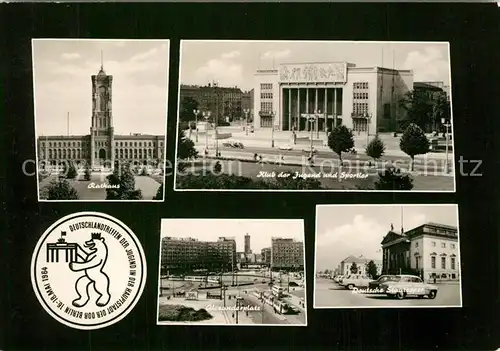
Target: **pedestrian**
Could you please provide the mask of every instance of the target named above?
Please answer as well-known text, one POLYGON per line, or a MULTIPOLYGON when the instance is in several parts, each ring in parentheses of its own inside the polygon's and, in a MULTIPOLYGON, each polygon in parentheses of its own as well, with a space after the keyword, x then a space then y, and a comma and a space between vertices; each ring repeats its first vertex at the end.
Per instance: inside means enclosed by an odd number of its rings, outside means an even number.
POLYGON ((263 160, 262 155, 259 155, 259 162, 263 162, 261 161, 263 160))

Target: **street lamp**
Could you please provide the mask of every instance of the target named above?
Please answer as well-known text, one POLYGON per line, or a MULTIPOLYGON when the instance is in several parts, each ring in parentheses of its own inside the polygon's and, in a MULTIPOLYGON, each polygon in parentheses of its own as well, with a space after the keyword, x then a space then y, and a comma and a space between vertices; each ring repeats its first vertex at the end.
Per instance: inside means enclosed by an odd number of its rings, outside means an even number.
POLYGON ((208 121, 211 115, 211 112, 209 111, 204 111, 202 114, 204 118, 206 123, 205 125, 206 143, 206 151, 208 151, 208 121))
POLYGON ((271 147, 274 148, 274 125, 275 111, 271 111, 271 122, 272 120, 271 127, 271 147))
POLYGON ((193 109, 193 112, 195 116, 195 122, 196 138, 196 144, 198 141, 198 123, 197 125, 198 116, 200 112, 198 109, 193 109))
POLYGON ((311 132, 310 139, 310 155, 312 158, 313 154, 313 124, 316 120, 317 119, 317 115, 313 115, 309 117, 308 120, 310 123, 310 128, 311 132))
POLYGON ((243 111, 245 115, 245 130, 247 136, 248 134, 248 115, 250 111, 249 109, 244 109, 243 111))
MULTIPOLYGON (((316 117, 315 115, 316 120, 318 120, 320 115, 321 115, 321 110, 315 110, 316 117)), ((319 125, 315 126, 317 127, 317 139, 319 139, 319 125)))
POLYGON ((449 133, 448 128, 451 127, 451 123, 446 120, 448 119, 444 118, 441 118, 441 122, 442 124, 446 129, 445 135, 446 139, 446 158, 445 169, 445 173, 448 174, 449 170, 448 164, 449 162, 448 158, 449 140, 449 133))
POLYGON ((367 147, 369 143, 369 129, 371 118, 371 114, 366 112, 365 114, 364 112, 364 116, 366 120, 367 126, 367 147))

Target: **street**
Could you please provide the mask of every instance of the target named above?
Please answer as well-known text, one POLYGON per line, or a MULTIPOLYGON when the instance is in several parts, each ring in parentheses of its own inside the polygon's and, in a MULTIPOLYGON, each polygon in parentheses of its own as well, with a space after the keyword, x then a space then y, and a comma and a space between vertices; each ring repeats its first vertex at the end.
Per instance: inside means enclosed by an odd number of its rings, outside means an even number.
POLYGON ((408 297, 403 300, 393 299, 381 294, 360 294, 346 289, 330 279, 320 278, 316 278, 314 293, 314 308, 347 308, 370 307, 378 307, 382 308, 389 307, 461 307, 460 283, 447 283, 437 284, 439 290, 435 299, 412 297, 408 297))
MULTIPOLYGON (((182 306, 194 308, 196 310, 205 309, 212 315, 211 319, 200 321, 182 322, 192 324, 233 324, 246 325, 263 324, 272 325, 276 324, 299 325, 306 325, 306 317, 305 310, 301 309, 297 315, 275 313, 273 308, 267 304, 263 303, 256 297, 252 293, 255 289, 264 290, 269 287, 264 284, 260 284, 249 287, 241 287, 239 288, 231 287, 226 290, 225 295, 226 300, 212 299, 207 299, 206 293, 219 294, 220 290, 216 288, 201 291, 197 300, 187 300, 182 297, 174 297, 168 292, 164 292, 163 296, 159 296, 159 307, 163 305, 182 306), (239 306, 240 310, 236 314, 236 296, 240 296, 239 306)), ((195 287, 188 282, 179 289, 187 289, 195 287)), ((175 323, 175 321, 159 321, 163 324, 170 324, 175 323)))

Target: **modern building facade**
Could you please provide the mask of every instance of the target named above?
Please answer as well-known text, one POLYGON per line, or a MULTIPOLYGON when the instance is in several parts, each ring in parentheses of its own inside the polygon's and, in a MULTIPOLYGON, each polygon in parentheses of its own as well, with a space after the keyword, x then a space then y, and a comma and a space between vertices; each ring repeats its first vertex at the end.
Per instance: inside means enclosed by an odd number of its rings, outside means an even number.
POLYGON ((137 165, 144 165, 163 162, 165 135, 145 135, 136 133, 128 135, 115 135, 114 130, 112 107, 112 89, 113 75, 107 75, 101 65, 98 75, 91 75, 92 91, 92 110, 90 134, 79 136, 74 135, 58 136, 39 136, 37 140, 38 156, 38 161, 41 167, 56 166, 64 162, 71 162, 77 166, 85 164, 89 164, 92 168, 102 166, 113 167, 116 161, 137 165))
POLYGON ((273 128, 283 131, 326 131, 338 125, 342 124, 355 131, 372 133, 396 131, 398 120, 405 118, 405 110, 398 103, 408 91, 413 90, 413 72, 409 70, 400 70, 377 67, 358 67, 354 64, 345 62, 326 62, 322 63, 298 63, 282 64, 278 69, 256 70, 254 86, 254 128, 273 128))
POLYGON ((199 269, 206 269, 210 271, 232 271, 236 266, 236 242, 234 238, 221 237, 216 241, 201 241, 191 238, 184 238, 162 237, 161 254, 161 266, 162 270, 187 272, 199 269))
POLYGON ((401 271, 406 271, 410 270, 418 274, 424 279, 431 279, 456 280, 460 279, 460 269, 459 246, 458 232, 457 227, 435 223, 427 223, 402 233, 396 233, 390 230, 381 243, 383 251, 383 272, 387 274, 395 274, 401 271))
POLYGON ((272 270, 286 270, 293 271, 297 270, 300 271, 304 269, 304 243, 290 238, 272 238, 271 252, 270 255, 271 260, 270 265, 272 270))
POLYGON ((382 260, 372 259, 366 258, 362 256, 356 257, 351 255, 346 258, 340 262, 339 266, 337 269, 340 275, 359 274, 367 274, 368 265, 370 261, 373 261, 377 269, 376 275, 382 274, 382 260))

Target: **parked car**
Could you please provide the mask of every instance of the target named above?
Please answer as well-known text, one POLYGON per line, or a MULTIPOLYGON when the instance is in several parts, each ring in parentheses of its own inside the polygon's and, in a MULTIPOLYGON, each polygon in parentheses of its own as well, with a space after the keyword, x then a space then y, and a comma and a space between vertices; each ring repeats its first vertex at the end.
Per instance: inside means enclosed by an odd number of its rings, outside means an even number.
POLYGON ((333 280, 337 283, 339 283, 341 279, 343 276, 344 275, 339 275, 335 276, 333 280))
POLYGON ((244 145, 240 142, 233 142, 232 144, 234 148, 238 148, 243 149, 244 147, 244 145))
POLYGON ((399 299, 403 299, 409 295, 421 297, 425 297, 426 296, 430 299, 434 299, 437 295, 439 288, 435 285, 425 283, 420 277, 411 275, 397 275, 395 280, 385 282, 380 284, 379 288, 389 297, 395 297, 399 299))
POLYGON ((279 148, 281 150, 290 150, 294 149, 289 145, 287 144, 285 145, 280 145, 279 148))
POLYGON ((301 150, 304 152, 310 153, 312 151, 313 155, 314 154, 318 152, 317 151, 313 146, 312 150, 309 148, 303 149, 301 150))
POLYGON ((365 275, 359 274, 352 274, 343 279, 341 285, 350 290, 351 290, 355 287, 359 287, 364 288, 368 287, 370 282, 373 280, 371 279, 365 275))
POLYGON ((376 280, 369 283, 369 289, 378 289, 380 285, 381 284, 385 282, 391 281, 395 281, 399 278, 395 275, 382 275, 376 280))

